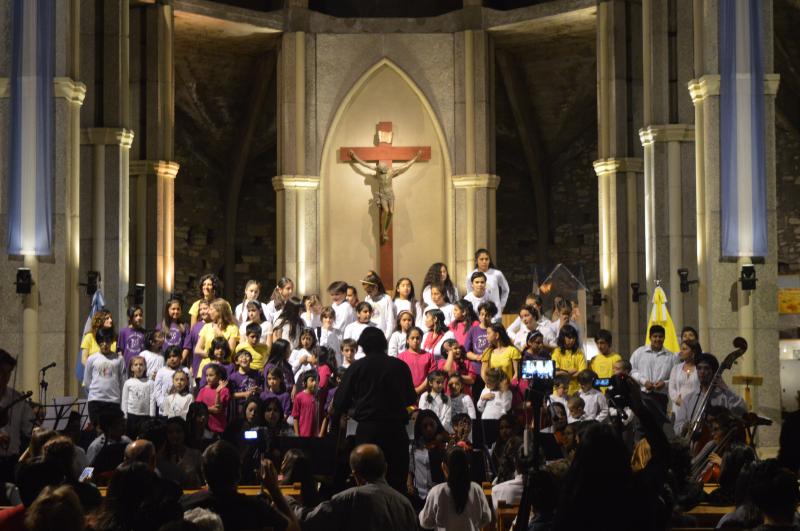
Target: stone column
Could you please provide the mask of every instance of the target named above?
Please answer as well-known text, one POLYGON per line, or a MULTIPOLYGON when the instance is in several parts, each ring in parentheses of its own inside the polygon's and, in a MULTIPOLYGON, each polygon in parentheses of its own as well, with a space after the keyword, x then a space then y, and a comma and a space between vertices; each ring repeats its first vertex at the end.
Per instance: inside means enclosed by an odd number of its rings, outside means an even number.
POLYGON ((635 135, 643 121, 640 112, 642 99, 641 48, 628 44, 641 42, 641 4, 630 0, 603 0, 598 3, 597 61, 598 72, 598 160, 593 163, 598 179, 598 202, 600 273, 601 291, 605 299, 601 309, 601 326, 612 331, 616 348, 623 354, 630 352, 642 342, 646 320, 647 296, 642 296, 637 304, 632 302, 630 284, 639 283, 641 291, 649 291, 645 277, 643 167, 641 146, 635 135))
POLYGON ((134 234, 131 255, 135 256, 132 281, 145 284, 145 317, 147 326, 153 326, 163 311, 163 305, 174 289, 174 180, 180 167, 174 160, 174 64, 173 49, 174 15, 171 1, 154 3, 137 2, 130 8, 131 52, 130 88, 132 125, 137 140, 132 149, 130 166, 131 186, 137 193, 132 194, 130 212, 134 234))
POLYGON ((454 198, 455 254, 456 266, 455 273, 460 284, 474 267, 474 254, 476 250, 487 245, 485 241, 494 243, 496 232, 496 191, 500 181, 499 176, 488 174, 452 175, 452 182, 454 189, 454 198))
MULTIPOLYGON (((753 409, 776 420, 780 420, 780 386, 777 313, 775 307, 777 284, 776 181, 775 156, 775 116, 774 101, 780 78, 773 72, 772 2, 761 2, 764 46, 765 141, 768 243, 768 254, 756 267, 758 282, 756 291, 743 292, 738 281, 742 263, 751 259, 732 259, 721 256, 720 165, 720 133, 719 0, 695 1, 694 25, 695 37, 694 57, 696 78, 687 85, 695 108, 696 139, 697 251, 699 290, 699 317, 701 340, 704 348, 721 359, 732 350, 732 339, 739 334, 748 341, 749 349, 732 372, 764 376, 763 385, 753 389, 753 409)), ((760 428, 758 444, 762 446, 776 445, 780 425, 778 421, 773 426, 760 428)))
POLYGON ((283 34, 278 59, 278 175, 272 181, 276 194, 277 216, 276 277, 287 276, 295 281, 295 291, 299 293, 320 293, 319 262, 319 176, 310 173, 317 172, 319 167, 315 136, 314 75, 307 75, 314 70, 314 37, 302 30, 283 34))
MULTIPOLYGON (((113 312, 118 325, 124 326, 129 290, 130 267, 129 214, 129 152, 134 136, 130 128, 129 31, 130 0, 99 1, 84 2, 81 20, 81 72, 88 81, 86 102, 81 110, 82 133, 81 164, 81 209, 85 214, 82 220, 81 275, 85 279, 88 270, 100 271, 106 304, 113 312)), ((85 313, 89 306, 88 299, 81 309, 85 313)))
POLYGON ((134 247, 135 251, 133 263, 136 264, 137 278, 143 278, 146 284, 144 304, 146 317, 147 323, 154 323, 159 320, 165 304, 174 290, 174 182, 180 166, 175 162, 165 161, 146 161, 138 160, 130 163, 130 176, 135 183, 135 195, 132 199, 138 209, 135 213, 136 222, 134 247))
MULTIPOLYGON (((78 392, 74 374, 75 355, 79 347, 81 326, 78 304, 80 297, 78 283, 80 212, 78 203, 79 187, 79 114, 86 92, 85 86, 79 82, 78 39, 79 1, 56 2, 55 30, 54 87, 54 170, 53 255, 45 257, 28 256, 24 258, 5 254, 0 264, 0 277, 9 280, 0 287, 1 298, 7 307, 0 325, 6 349, 19 359, 16 389, 33 391, 37 397, 39 367, 54 361, 59 365, 48 373, 49 397, 78 392), (26 296, 17 296, 12 283, 18 267, 30 267, 34 283, 32 293, 26 296)), ((0 38, 0 160, 8 161, 10 106, 11 32, 6 30, 0 38)), ((0 27, 10 29, 11 2, 4 2, 0 7, 0 27)), ((0 164, 0 196, 4 196, 8 178, 8 164, 0 164)), ((7 234, 7 212, 3 201, 0 213, 0 232, 7 234)))
POLYGON ((86 200, 82 210, 86 215, 86 224, 90 224, 91 228, 82 240, 90 250, 82 261, 85 270, 95 270, 100 272, 107 307, 111 309, 119 326, 124 326, 129 291, 130 269, 130 243, 129 230, 130 222, 129 153, 133 138, 133 131, 122 128, 87 128, 82 130, 81 137, 84 152, 82 174, 88 174, 86 200))
POLYGON ((288 176, 284 175, 273 178, 272 182, 277 194, 277 240, 276 251, 280 259, 277 276, 287 276, 295 281, 295 289, 297 293, 319 293, 319 260, 318 256, 319 240, 318 234, 319 204, 319 192, 320 178, 315 176, 288 176))
POLYGON ((686 83, 691 75, 692 12, 690 3, 685 0, 670 3, 651 0, 644 0, 642 4, 643 32, 643 116, 645 127, 638 131, 644 152, 646 270, 647 285, 650 290, 658 281, 667 293, 669 310, 676 326, 697 325, 696 302, 696 289, 685 294, 680 292, 678 268, 687 268, 692 279, 696 278, 696 260, 694 250, 696 246, 695 206, 693 194, 684 194, 682 190, 694 188, 694 137, 693 116, 684 93, 676 91, 677 87, 686 83))
POLYGON ((452 235, 453 247, 448 250, 447 260, 452 276, 457 279, 460 289, 469 289, 462 284, 468 272, 474 268, 474 251, 479 248, 488 248, 496 262, 500 260, 496 253, 496 217, 495 198, 500 179, 495 175, 494 82, 494 50, 490 35, 485 31, 468 29, 455 35, 456 76, 455 99, 455 153, 452 182, 454 189, 453 204, 448 206, 448 220, 453 220, 449 229, 452 235))

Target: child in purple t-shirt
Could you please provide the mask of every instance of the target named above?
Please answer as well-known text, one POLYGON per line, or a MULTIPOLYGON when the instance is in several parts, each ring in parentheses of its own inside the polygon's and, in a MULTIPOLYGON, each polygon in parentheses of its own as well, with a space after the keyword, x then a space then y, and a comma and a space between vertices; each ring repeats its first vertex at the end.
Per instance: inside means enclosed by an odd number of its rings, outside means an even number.
POLYGON ((318 404, 316 399, 317 375, 315 370, 303 372, 298 382, 298 389, 301 385, 303 390, 296 393, 292 410, 292 416, 294 419, 293 428, 296 435, 302 437, 314 437, 318 435, 318 404))
POLYGON ((272 367, 267 374, 266 383, 266 389, 262 392, 260 397, 263 403, 270 398, 275 398, 279 400, 283 409, 284 416, 287 417, 292 413, 292 404, 290 394, 286 389, 284 374, 283 370, 279 367, 272 367))
POLYGON ((143 320, 143 311, 140 305, 135 305, 127 308, 128 326, 120 330, 117 340, 117 351, 124 357, 126 367, 130 362, 131 358, 138 355, 144 348, 145 331, 142 326, 143 320))
POLYGON ((183 347, 184 343, 184 338, 187 328, 183 320, 181 302, 177 299, 169 299, 165 305, 163 319, 156 327, 156 330, 161 330, 165 336, 165 340, 161 350, 164 352, 171 346, 183 347))
POLYGON ((480 374, 481 366, 481 358, 484 351, 488 346, 487 331, 488 327, 492 324, 492 320, 497 312, 497 307, 493 302, 489 301, 480 304, 478 308, 479 324, 469 329, 464 346, 466 352, 466 356, 476 374, 480 374))
POLYGON ((250 364, 252 360, 252 356, 249 351, 243 350, 236 355, 236 370, 229 377, 229 382, 235 402, 236 414, 241 417, 244 413, 244 407, 245 403, 249 397, 258 395, 261 390, 261 376, 260 372, 250 368, 250 364))

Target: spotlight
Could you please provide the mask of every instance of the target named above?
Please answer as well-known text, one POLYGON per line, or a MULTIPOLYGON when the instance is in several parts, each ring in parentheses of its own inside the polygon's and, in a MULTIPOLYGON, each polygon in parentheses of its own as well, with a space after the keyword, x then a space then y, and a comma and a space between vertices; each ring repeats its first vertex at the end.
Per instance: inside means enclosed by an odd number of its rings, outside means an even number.
POLYGON ((690 290, 690 285, 695 284, 699 282, 698 280, 689 280, 689 272, 687 268, 679 268, 677 271, 680 281, 680 291, 683 293, 688 293, 690 290))
POLYGON ((752 264, 743 264, 741 268, 740 279, 741 285, 741 289, 747 291, 751 291, 756 289, 756 282, 757 282, 755 266, 752 264))
POLYGON ((99 271, 88 271, 87 275, 86 292, 88 296, 93 296, 98 288, 98 284, 101 279, 99 271))
POLYGON ((637 304, 642 296, 646 296, 646 292, 640 290, 640 283, 632 283, 630 284, 632 291, 632 302, 637 304))
POLYGON ((607 299, 606 297, 603 297, 601 292, 598 288, 592 292, 592 306, 596 307, 600 307, 607 299))
POLYGON ((137 283, 134 288, 134 304, 138 305, 142 305, 144 303, 145 289, 145 284, 137 283))
POLYGON ((29 268, 18 268, 16 274, 16 279, 15 283, 16 287, 16 294, 30 294, 32 289, 33 282, 31 272, 29 268))

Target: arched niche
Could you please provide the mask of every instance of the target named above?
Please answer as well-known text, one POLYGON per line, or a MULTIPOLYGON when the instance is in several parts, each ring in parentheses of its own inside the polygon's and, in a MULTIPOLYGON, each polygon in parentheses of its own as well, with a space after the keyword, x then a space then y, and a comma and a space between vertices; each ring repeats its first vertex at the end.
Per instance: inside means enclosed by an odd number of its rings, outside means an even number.
POLYGON ((395 279, 408 275, 420 287, 428 266, 435 261, 452 262, 452 209, 451 166, 442 129, 430 104, 423 93, 407 74, 388 59, 384 59, 373 66, 355 83, 340 104, 325 139, 320 174, 320 285, 323 290, 332 280, 343 280, 356 286, 368 268, 378 270, 378 210, 372 199, 372 183, 347 164, 338 162, 337 149, 343 146, 373 146, 376 123, 383 121, 393 122, 394 146, 431 146, 430 162, 419 163, 394 180, 395 201, 393 266, 395 279))

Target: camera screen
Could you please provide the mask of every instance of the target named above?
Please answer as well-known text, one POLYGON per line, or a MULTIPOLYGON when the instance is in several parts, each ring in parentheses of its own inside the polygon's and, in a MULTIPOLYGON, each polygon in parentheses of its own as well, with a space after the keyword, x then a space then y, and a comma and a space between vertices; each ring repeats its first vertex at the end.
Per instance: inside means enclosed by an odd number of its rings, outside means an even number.
POLYGON ((522 368, 522 379, 541 379, 552 380, 554 377, 554 365, 552 360, 524 360, 522 368))
POLYGON ((258 437, 258 432, 255 430, 248 430, 244 431, 244 439, 247 440, 256 440, 258 437))
POLYGON ((606 387, 610 385, 610 379, 608 378, 598 378, 594 380, 594 386, 597 387, 606 387))

